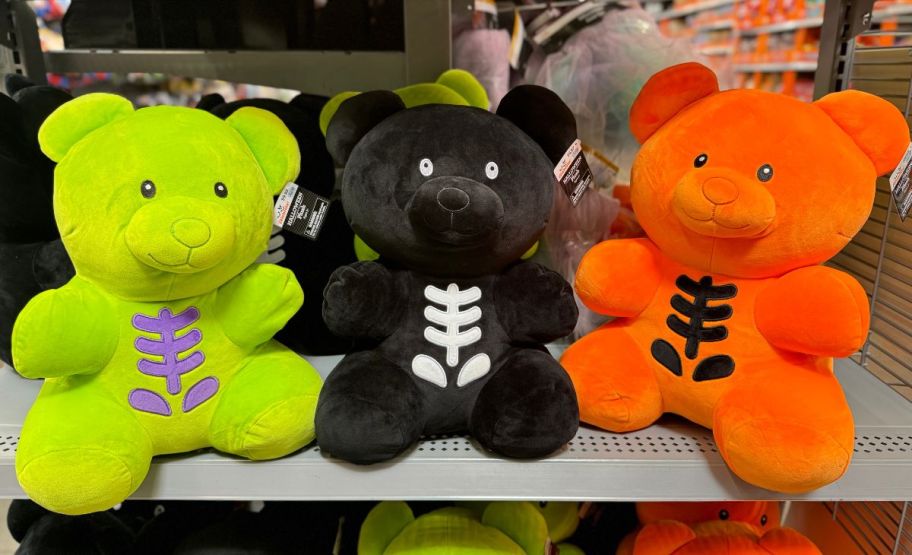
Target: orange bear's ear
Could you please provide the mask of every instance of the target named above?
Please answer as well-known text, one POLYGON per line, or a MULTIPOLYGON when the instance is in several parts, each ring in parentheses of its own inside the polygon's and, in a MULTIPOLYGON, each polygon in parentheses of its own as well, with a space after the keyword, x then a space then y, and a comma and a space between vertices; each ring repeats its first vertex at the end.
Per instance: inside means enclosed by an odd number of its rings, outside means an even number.
POLYGON ((631 107, 630 116, 630 129, 638 141, 642 144, 659 128, 688 105, 719 91, 718 81, 712 70, 698 63, 690 62, 673 66, 656 73, 645 84, 631 107))
POLYGON ((889 102, 871 94, 853 90, 847 90, 829 94, 816 101, 814 105, 821 109, 841 128, 846 132, 873 163, 878 175, 882 175, 892 170, 901 160, 910 142, 909 128, 901 112, 889 102))

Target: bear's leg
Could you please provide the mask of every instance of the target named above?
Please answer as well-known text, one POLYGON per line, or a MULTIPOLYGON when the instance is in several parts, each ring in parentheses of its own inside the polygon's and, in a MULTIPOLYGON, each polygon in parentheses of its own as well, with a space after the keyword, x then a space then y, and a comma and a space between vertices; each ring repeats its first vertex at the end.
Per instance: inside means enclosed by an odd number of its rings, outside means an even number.
POLYGON ((512 353, 480 391, 470 418, 470 433, 487 449, 510 457, 525 458, 539 457, 552 453, 572 439, 578 429, 579 417, 577 402, 571 382, 565 371, 550 354, 538 350, 522 349, 512 353))
POLYGON ((257 460, 277 458, 297 450, 311 442, 314 437, 313 419, 321 383, 320 376, 308 362, 275 341, 270 341, 259 348, 247 361, 242 369, 227 383, 215 410, 210 425, 209 436, 212 446, 222 451, 257 460))
POLYGON ((839 384, 831 372, 809 369, 783 362, 772 368, 740 368, 743 377, 720 400, 714 411, 713 430, 717 446, 732 471, 747 482, 772 490, 788 493, 800 493, 820 487, 838 479, 846 469, 850 461, 854 444, 854 427, 851 413, 839 384))
POLYGON ((561 363, 573 381, 579 401, 581 421, 615 432, 625 432, 641 429, 654 423, 663 414, 663 404, 660 389, 654 373, 641 347, 622 329, 608 326, 593 331, 569 347, 561 358, 561 363))
POLYGON ((25 419, 16 455, 16 471, 21 487, 34 501, 54 512, 75 515, 106 510, 123 501, 138 488, 147 474, 153 454, 152 443, 147 433, 124 399, 120 402, 88 381, 68 388, 58 387, 58 383, 47 383, 25 419))
POLYGON ((410 375, 396 364, 371 351, 363 351, 347 355, 330 374, 321 393, 316 418, 316 435, 321 449, 331 455, 357 464, 368 464, 391 459, 418 441, 423 429, 425 404, 424 398, 410 375))

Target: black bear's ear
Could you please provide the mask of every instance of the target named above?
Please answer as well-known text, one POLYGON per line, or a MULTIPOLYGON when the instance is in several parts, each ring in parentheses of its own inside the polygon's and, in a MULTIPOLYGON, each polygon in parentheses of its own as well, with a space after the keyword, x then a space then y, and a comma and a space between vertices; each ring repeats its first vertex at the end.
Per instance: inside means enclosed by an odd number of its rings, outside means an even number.
POLYGON ((226 102, 223 96, 217 93, 213 93, 202 96, 195 108, 211 112, 217 107, 226 103, 226 102))
POLYGON ((399 95, 389 91, 371 91, 356 95, 342 102, 330 121, 326 134, 326 142, 328 150, 338 165, 345 165, 352 151, 359 141, 373 128, 388 117, 406 108, 399 95))
POLYGON ((535 85, 522 85, 514 88, 505 95, 498 106, 496 113, 512 122, 538 143, 554 164, 558 163, 566 151, 577 138, 577 133, 575 117, 571 111, 556 93, 546 88, 535 85))
POLYGON ((324 96, 304 93, 300 93, 289 101, 290 105, 294 106, 315 118, 319 118, 320 112, 329 99, 328 97, 324 96))
POLYGON ((13 73, 9 73, 4 76, 4 86, 7 93, 11 97, 21 90, 35 85, 29 78, 21 74, 13 73))

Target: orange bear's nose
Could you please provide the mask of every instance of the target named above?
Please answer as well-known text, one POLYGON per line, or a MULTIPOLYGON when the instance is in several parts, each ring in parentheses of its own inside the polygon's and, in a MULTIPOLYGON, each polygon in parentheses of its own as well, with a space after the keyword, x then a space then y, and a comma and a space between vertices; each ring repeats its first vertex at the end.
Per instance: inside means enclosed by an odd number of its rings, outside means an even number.
POLYGON ((702 190, 705 197, 714 204, 719 205, 729 204, 737 199, 739 195, 739 190, 736 184, 728 179, 717 177, 713 177, 706 180, 702 185, 702 190))

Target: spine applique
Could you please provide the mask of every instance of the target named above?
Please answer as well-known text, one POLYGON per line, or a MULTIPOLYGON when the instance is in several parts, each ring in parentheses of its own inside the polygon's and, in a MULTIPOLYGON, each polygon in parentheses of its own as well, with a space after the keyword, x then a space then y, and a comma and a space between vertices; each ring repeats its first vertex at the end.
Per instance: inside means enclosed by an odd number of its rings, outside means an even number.
MULTIPOLYGON (((161 361, 142 358, 137 363, 138 370, 145 375, 164 378, 166 382, 166 389, 170 395, 179 395, 182 390, 181 376, 198 368, 205 360, 204 354, 198 350, 194 350, 181 359, 181 355, 198 346, 202 339, 202 335, 199 329, 193 328, 181 335, 177 333, 188 327, 200 318, 199 309, 191 306, 175 316, 168 308, 162 308, 156 318, 136 313, 132 320, 133 327, 137 330, 158 336, 157 338, 137 337, 134 343, 136 349, 144 354, 161 357, 161 361)), ((167 416, 173 413, 169 402, 157 392, 144 389, 133 389, 129 395, 129 404, 136 410, 167 416)), ((188 412, 214 396, 218 389, 218 380, 211 376, 202 379, 188 388, 182 402, 182 412, 188 412)))
MULTIPOLYGON (((443 306, 443 310, 429 304, 424 310, 424 317, 433 324, 442 326, 443 330, 432 325, 425 328, 424 337, 430 344, 445 348, 445 362, 450 367, 456 367, 460 361, 459 349, 477 343, 482 337, 481 329, 476 325, 468 329, 462 329, 479 321, 482 316, 482 309, 476 305, 462 311, 461 306, 478 302, 482 296, 480 288, 472 287, 461 291, 457 284, 449 284, 446 291, 430 285, 424 289, 425 298, 432 303, 443 306)), ((445 388, 447 384, 446 373, 441 365, 434 357, 424 354, 419 354, 412 360, 412 369, 415 376, 445 388)), ((457 379, 457 386, 461 387, 486 375, 490 369, 490 359, 487 354, 481 353, 470 358, 460 369, 457 379)))
MULTIPOLYGON (((671 307, 679 314, 670 314, 665 322, 670 330, 685 339, 684 355, 691 360, 697 359, 700 342, 720 342, 728 337, 728 329, 725 325, 703 326, 707 322, 720 322, 731 318, 734 309, 728 304, 710 306, 708 302, 734 298, 737 294, 737 288, 734 284, 713 285, 711 276, 703 276, 698 283, 684 274, 676 279, 676 286, 683 292, 693 298, 693 302, 676 293, 670 300, 671 307)), ((715 355, 702 360, 697 364, 692 377, 694 381, 703 381, 722 378, 732 374, 734 370, 734 361, 729 355, 715 355)), ((683 374, 680 356, 671 343, 657 338, 652 344, 651 351, 653 358, 674 374, 679 376, 683 374)))

